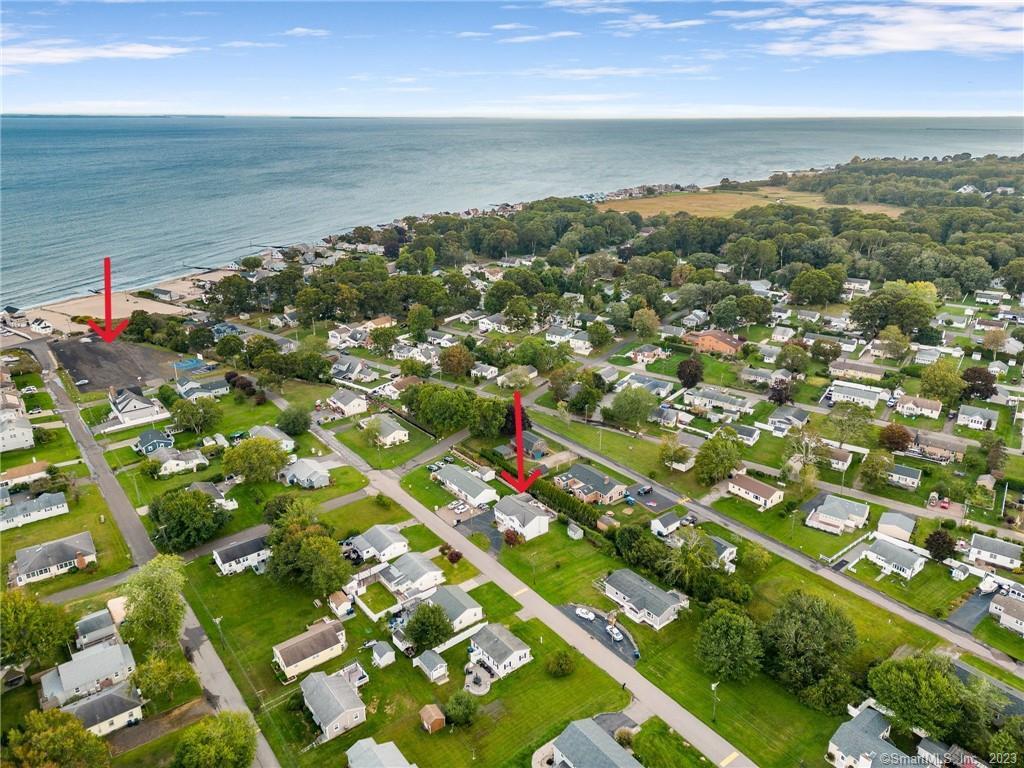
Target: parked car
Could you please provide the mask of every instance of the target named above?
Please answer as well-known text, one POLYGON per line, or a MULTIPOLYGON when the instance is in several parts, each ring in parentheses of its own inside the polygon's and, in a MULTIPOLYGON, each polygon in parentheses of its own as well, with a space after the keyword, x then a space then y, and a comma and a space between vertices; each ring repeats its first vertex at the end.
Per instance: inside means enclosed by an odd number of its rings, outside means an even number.
POLYGON ((34 407, 28 411, 28 414, 31 415, 38 414, 42 412, 42 411, 41 407, 34 407))
POLYGON ((828 408, 832 408, 835 406, 835 402, 833 400, 829 399, 825 402, 828 408))
POLYGON ((82 379, 75 382, 75 386, 83 386, 89 384, 89 380, 87 379, 82 379))
POLYGON ((25 387, 21 390, 23 394, 32 394, 37 393, 37 389, 34 385, 30 385, 25 387))
POLYGON ((594 613, 590 610, 586 608, 581 606, 576 608, 575 612, 576 616, 588 621, 593 621, 596 617, 594 613))
POLYGON ((455 459, 453 456, 447 455, 443 457, 443 462, 447 464, 449 464, 454 463, 455 459))
POLYGON ((431 464, 427 466, 428 471, 432 472, 436 472, 440 469, 440 465, 436 464, 431 464))
POLYGON ((620 630, 616 626, 610 625, 606 625, 605 629, 608 635, 616 642, 621 642, 623 639, 623 635, 620 630))
POLYGON ((697 521, 697 517, 691 513, 682 518, 682 523, 687 526, 692 526, 696 525, 697 521))
POLYGON ((627 494, 624 498, 625 503, 630 506, 635 505, 636 501, 632 496, 627 494))
POLYGON ((649 494, 653 492, 653 487, 650 485, 644 485, 637 490, 637 494, 641 496, 649 494))
POLYGON ((949 411, 947 414, 947 419, 950 420, 957 418, 959 412, 955 411, 949 411))
POLYGON ((891 398, 887 400, 887 407, 891 408, 895 406, 897 402, 895 398, 891 398))
POLYGON ((940 503, 940 509, 949 509, 950 505, 950 500, 948 497, 944 497, 940 503))

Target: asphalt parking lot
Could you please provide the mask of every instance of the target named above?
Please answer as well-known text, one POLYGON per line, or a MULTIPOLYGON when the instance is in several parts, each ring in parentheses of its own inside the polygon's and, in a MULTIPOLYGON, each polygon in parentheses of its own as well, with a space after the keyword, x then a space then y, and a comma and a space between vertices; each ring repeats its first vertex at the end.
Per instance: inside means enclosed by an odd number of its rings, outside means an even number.
MULTIPOLYGON (((589 606, 585 606, 596 614, 596 618, 592 621, 588 621, 579 617, 575 614, 576 604, 560 605, 560 610, 571 620, 588 632, 593 639, 603 645, 632 666, 636 665, 637 658, 635 654, 637 648, 629 632, 628 627, 624 627, 620 621, 618 625, 624 636, 622 642, 615 642, 605 630, 606 623, 605 614, 589 606)), ((585 648, 579 650, 586 652, 585 648)))
POLYGON ((658 515, 667 510, 678 505, 678 499, 655 490, 645 495, 639 495, 638 490, 647 485, 647 483, 637 483, 627 487, 627 493, 636 499, 637 505, 643 505, 650 509, 658 515))
POLYGON ((112 343, 106 343, 94 336, 92 342, 82 342, 79 338, 91 338, 87 336, 53 343, 51 347, 60 365, 68 371, 73 381, 86 379, 90 382, 79 387, 80 391, 87 392, 104 391, 111 387, 117 388, 155 385, 175 378, 172 364, 180 357, 174 353, 131 343, 120 339, 112 343))

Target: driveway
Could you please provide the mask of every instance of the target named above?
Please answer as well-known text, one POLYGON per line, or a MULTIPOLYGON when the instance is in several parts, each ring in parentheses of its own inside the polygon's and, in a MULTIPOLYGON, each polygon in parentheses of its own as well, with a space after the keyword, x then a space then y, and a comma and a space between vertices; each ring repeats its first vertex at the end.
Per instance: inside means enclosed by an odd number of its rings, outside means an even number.
POLYGON ((470 517, 461 519, 458 526, 462 534, 467 537, 475 533, 481 533, 486 536, 490 544, 489 552, 496 554, 500 552, 503 541, 503 534, 493 525, 493 515, 478 513, 470 517))
POLYGON ((635 666, 637 647, 626 627, 618 625, 624 636, 622 642, 615 642, 605 630, 606 623, 605 614, 590 606, 585 606, 596 614, 596 618, 592 621, 588 621, 579 617, 575 614, 576 604, 559 606, 559 610, 574 623, 587 632, 590 636, 631 666, 635 666))
POLYGON ((645 495, 639 495, 639 489, 646 487, 651 487, 649 483, 636 483, 627 487, 627 493, 636 499, 637 506, 642 506, 647 508, 659 516, 665 511, 677 505, 678 503, 677 497, 669 496, 657 490, 653 490, 649 493, 645 495))
POLYGON ((970 596, 966 602, 949 615, 947 622, 969 633, 988 615, 989 604, 996 593, 984 594, 977 591, 970 596))

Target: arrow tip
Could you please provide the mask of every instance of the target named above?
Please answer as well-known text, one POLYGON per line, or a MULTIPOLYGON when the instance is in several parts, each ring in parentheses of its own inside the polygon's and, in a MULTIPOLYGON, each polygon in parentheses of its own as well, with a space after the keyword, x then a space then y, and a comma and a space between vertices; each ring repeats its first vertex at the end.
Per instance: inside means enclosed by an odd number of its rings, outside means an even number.
POLYGON ((524 493, 538 478, 541 474, 541 470, 537 468, 528 477, 522 478, 516 478, 506 471, 502 471, 502 479, 520 493, 524 493))
POLYGON ((87 322, 94 332, 107 343, 113 342, 124 330, 129 322, 127 318, 116 326, 104 328, 98 325, 95 321, 90 318, 87 322))

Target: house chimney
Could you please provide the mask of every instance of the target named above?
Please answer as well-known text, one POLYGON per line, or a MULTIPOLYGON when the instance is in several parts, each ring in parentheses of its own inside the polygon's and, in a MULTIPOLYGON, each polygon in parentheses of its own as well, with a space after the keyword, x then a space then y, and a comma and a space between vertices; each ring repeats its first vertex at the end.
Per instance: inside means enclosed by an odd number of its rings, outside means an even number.
POLYGON ((75 561, 76 567, 80 570, 84 569, 88 565, 84 556, 80 551, 76 553, 75 561))

